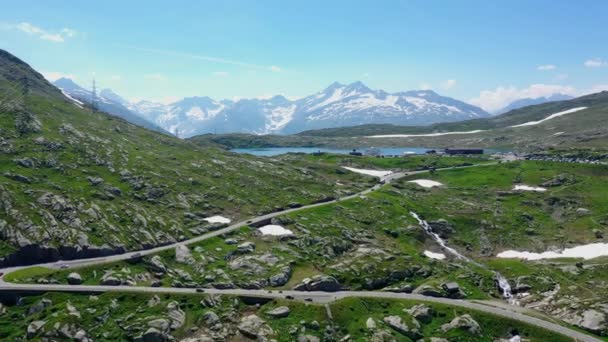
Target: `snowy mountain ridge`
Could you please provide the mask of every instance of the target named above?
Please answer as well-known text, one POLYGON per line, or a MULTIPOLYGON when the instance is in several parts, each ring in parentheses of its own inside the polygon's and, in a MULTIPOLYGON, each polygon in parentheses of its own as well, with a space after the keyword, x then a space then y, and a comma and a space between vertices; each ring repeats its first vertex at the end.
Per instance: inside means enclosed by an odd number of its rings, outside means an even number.
MULTIPOLYGON (((311 129, 351 126, 372 123, 388 123, 400 125, 426 125, 439 122, 450 122, 491 116, 479 108, 455 99, 442 96, 430 90, 422 90, 393 93, 370 89, 361 82, 346 84, 335 82, 325 89, 314 94, 297 100, 290 100, 280 95, 267 99, 215 100, 208 97, 189 97, 170 104, 163 104, 150 101, 128 102, 110 90, 103 90, 100 94, 100 101, 109 101, 125 107, 142 118, 170 132, 185 138, 200 134, 241 132, 259 134, 289 134, 311 129)), ((57 81, 56 85, 76 98, 83 99, 82 88, 67 87, 65 83, 57 81)), ((89 97, 91 92, 85 91, 89 97)))

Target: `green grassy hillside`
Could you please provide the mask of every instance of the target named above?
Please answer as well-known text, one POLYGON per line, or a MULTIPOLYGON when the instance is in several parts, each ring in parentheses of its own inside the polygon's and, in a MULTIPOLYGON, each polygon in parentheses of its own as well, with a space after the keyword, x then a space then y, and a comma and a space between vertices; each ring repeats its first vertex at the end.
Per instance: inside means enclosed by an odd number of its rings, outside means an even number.
POLYGON ((334 168, 315 165, 302 165, 295 167, 280 161, 233 154, 211 147, 199 147, 191 143, 141 128, 104 113, 92 113, 76 106, 29 66, 8 53, 0 50, 0 217, 0 257, 7 257, 5 263, 24 262, 120 251, 126 249, 137 249, 184 239, 213 228, 203 218, 214 215, 223 215, 234 220, 276 210, 291 203, 306 204, 323 198, 355 192, 360 187, 351 182, 355 175, 336 172, 334 168), (20 255, 8 256, 22 250, 20 255))

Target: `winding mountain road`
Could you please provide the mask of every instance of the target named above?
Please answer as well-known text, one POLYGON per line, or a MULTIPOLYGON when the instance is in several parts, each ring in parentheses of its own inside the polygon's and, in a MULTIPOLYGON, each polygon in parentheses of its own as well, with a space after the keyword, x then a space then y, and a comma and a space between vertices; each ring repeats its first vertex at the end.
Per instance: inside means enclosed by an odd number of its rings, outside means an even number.
MULTIPOLYGON (((381 178, 379 183, 370 188, 358 193, 330 201, 317 203, 262 215, 248 220, 235 223, 224 228, 201 235, 188 240, 144 250, 98 258, 67 260, 33 265, 12 267, 0 269, 0 292, 47 292, 51 291, 80 293, 103 292, 124 292, 182 294, 196 294, 202 290, 188 288, 125 286, 33 284, 20 284, 5 282, 3 276, 8 273, 21 269, 34 266, 40 266, 58 270, 68 264, 70 269, 119 261, 152 254, 171 249, 183 244, 191 244, 234 231, 246 225, 255 225, 281 215, 340 202, 368 194, 381 188, 384 184, 400 178, 428 172, 428 170, 406 172, 396 172, 381 178)), ((279 291, 235 289, 203 289, 205 294, 220 294, 247 297, 270 298, 268 299, 291 297, 295 300, 325 304, 349 297, 403 299, 450 305, 483 312, 519 321, 562 334, 577 341, 592 342, 601 342, 602 340, 567 327, 524 314, 520 308, 511 308, 507 306, 493 304, 489 301, 471 301, 432 297, 415 294, 398 293, 375 291, 307 292, 287 290, 279 291)), ((458 168, 465 168, 492 165, 497 163, 485 163, 475 165, 437 169, 437 171, 458 168)))

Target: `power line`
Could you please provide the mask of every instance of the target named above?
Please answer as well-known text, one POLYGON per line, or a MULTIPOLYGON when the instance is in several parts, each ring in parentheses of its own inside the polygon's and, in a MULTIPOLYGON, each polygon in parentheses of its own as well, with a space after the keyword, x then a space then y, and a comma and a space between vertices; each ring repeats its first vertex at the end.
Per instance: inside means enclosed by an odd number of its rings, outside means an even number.
POLYGON ((97 96, 96 83, 95 79, 93 78, 92 82, 91 101, 91 110, 92 112, 96 112, 98 108, 97 100, 97 96))

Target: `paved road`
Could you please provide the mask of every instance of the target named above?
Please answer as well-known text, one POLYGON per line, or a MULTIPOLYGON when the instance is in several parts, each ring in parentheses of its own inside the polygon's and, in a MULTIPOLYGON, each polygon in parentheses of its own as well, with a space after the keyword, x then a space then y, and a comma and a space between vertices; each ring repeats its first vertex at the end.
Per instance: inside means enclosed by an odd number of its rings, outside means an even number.
MULTIPOLYGON (((401 172, 396 172, 381 178, 379 183, 370 188, 358 193, 330 201, 317 203, 275 212, 263 215, 247 220, 234 223, 226 227, 186 240, 167 245, 156 247, 149 249, 102 257, 82 259, 62 260, 54 262, 23 266, 19 266, 0 269, 4 274, 27 267, 38 266, 54 269, 59 269, 67 265, 71 268, 81 267, 124 260, 127 260, 133 257, 145 256, 174 248, 179 245, 187 245, 191 244, 234 231, 244 226, 257 224, 278 216, 290 213, 344 201, 368 194, 381 188, 383 184, 407 176, 428 172, 428 170, 419 170, 421 171, 401 172)), ((476 166, 488 165, 493 163, 487 163, 469 166, 459 167, 455 168, 462 168, 476 166)), ((4 281, 0 275, 0 284, 4 281)), ((453 169, 451 168, 446 168, 440 170, 453 169)))
MULTIPOLYGON (((577 341, 592 342, 601 342, 602 340, 566 327, 521 313, 519 309, 500 306, 494 306, 491 301, 481 302, 431 297, 415 294, 397 293, 374 291, 366 291, 316 292, 305 292, 288 290, 280 291, 233 289, 204 289, 204 293, 263 298, 284 298, 289 295, 298 301, 311 301, 315 303, 326 304, 348 297, 401 299, 412 300, 450 305, 483 312, 506 318, 512 319, 556 332, 569 337, 577 341)), ((24 291, 45 292, 52 291, 82 293, 91 292, 129 292, 163 294, 197 294, 196 289, 183 288, 125 286, 79 285, 52 285, 30 284, 19 284, 3 283, 0 287, 0 291, 24 291)))
MULTIPOLYGON (((557 324, 523 314, 520 309, 494 305, 490 302, 478 302, 430 297, 414 294, 396 293, 373 291, 346 291, 330 293, 324 292, 273 291, 261 290, 230 289, 226 290, 212 289, 205 289, 204 293, 269 298, 283 298, 289 295, 300 301, 309 299, 317 303, 329 303, 346 297, 364 297, 406 299, 445 304, 476 310, 513 319, 563 334, 578 341, 596 342, 601 340, 557 324)), ((145 250, 97 258, 69 260, 41 264, 0 269, 5 274, 20 269, 33 266, 40 266, 57 269, 66 264, 74 268, 129 259, 134 256, 143 256, 174 248, 178 245, 195 243, 233 231, 246 225, 256 224, 281 215, 344 201, 368 194, 381 188, 383 184, 407 176, 428 172, 427 170, 407 172, 398 172, 390 174, 380 179, 380 183, 359 193, 326 202, 318 203, 271 213, 244 221, 238 222, 226 227, 191 239, 168 245, 145 250)), ((3 277, 0 277, 0 291, 27 291, 46 292, 50 291, 73 292, 125 292, 182 294, 196 293, 196 289, 130 286, 74 285, 26 284, 16 284, 4 282, 3 277)), ((496 164, 494 162, 456 168, 465 168, 496 164)), ((437 169, 438 171, 454 168, 437 169)))

